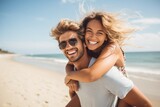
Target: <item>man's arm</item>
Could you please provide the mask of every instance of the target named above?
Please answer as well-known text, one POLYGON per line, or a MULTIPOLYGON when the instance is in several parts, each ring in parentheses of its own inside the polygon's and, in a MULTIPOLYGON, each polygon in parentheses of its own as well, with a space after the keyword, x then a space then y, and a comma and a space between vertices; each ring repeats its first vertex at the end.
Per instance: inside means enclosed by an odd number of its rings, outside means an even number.
POLYGON ((65 107, 81 107, 80 101, 77 94, 73 97, 72 98, 70 101, 65 107))
MULTIPOLYGON (((69 74, 74 71, 74 65, 69 62, 66 64, 65 70, 66 68, 66 74, 69 74)), ((65 79, 65 83, 67 86, 67 82, 68 84, 71 79, 67 78, 65 78, 65 79)))
MULTIPOLYGON (((69 79, 68 81, 67 79, 67 84, 65 81, 66 84, 69 88, 69 94, 71 98, 76 94, 75 91, 78 91, 79 85, 78 81, 69 79)), ((66 66, 66 74, 70 73, 68 72, 73 72, 74 68, 74 64, 73 66, 69 61, 66 66)))
POLYGON ((71 99, 76 95, 76 92, 70 89, 69 90, 69 94, 71 99))

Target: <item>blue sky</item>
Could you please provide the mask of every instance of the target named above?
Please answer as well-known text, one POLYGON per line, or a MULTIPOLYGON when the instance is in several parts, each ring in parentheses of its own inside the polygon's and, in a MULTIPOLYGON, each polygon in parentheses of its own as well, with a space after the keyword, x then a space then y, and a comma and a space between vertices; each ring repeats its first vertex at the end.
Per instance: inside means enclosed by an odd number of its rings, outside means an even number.
POLYGON ((82 18, 82 14, 91 10, 100 10, 110 12, 119 12, 123 14, 124 19, 128 20, 131 25, 140 30, 131 35, 134 37, 127 41, 128 46, 125 49, 125 51, 160 51, 160 11, 159 13, 160 7, 160 0, 0 0, 0 48, 13 52, 20 54, 25 54, 60 53, 58 48, 57 43, 54 39, 49 36, 51 28, 56 26, 59 21, 64 18, 68 18, 77 21, 82 18))

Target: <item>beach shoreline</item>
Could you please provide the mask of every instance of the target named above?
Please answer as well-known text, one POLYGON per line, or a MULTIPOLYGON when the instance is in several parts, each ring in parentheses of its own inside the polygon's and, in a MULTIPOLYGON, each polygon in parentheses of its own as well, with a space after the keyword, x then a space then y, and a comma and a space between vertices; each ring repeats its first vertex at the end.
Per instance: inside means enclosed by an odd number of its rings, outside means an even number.
MULTIPOLYGON (((65 67, 60 64, 55 65, 57 64, 56 63, 52 65, 52 68, 47 69, 47 66, 34 65, 34 64, 23 63, 23 61, 18 61, 12 60, 16 57, 18 57, 22 55, 10 54, 0 54, 0 79, 1 77, 0 86, 0 107, 50 107, 54 107, 55 105, 58 107, 63 107, 67 104, 70 99, 68 93, 68 89, 64 84, 64 79, 65 73, 63 72, 59 72, 59 70, 64 70, 62 67, 63 67, 65 67), (57 67, 61 67, 60 69, 56 69, 57 67)), ((159 107, 160 105, 160 84, 159 77, 154 78, 154 75, 149 75, 150 79, 146 79, 147 75, 140 73, 129 72, 129 77, 140 90, 152 101, 153 105, 153 107, 159 107)))

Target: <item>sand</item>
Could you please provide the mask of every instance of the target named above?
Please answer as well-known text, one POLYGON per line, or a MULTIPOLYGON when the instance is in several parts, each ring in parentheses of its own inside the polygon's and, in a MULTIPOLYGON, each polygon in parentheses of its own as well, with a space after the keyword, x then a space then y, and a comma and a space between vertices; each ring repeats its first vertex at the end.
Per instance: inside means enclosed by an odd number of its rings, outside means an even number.
POLYGON ((65 106, 69 100, 70 99, 68 95, 68 89, 64 84, 64 75, 45 69, 40 68, 30 65, 13 61, 12 58, 16 55, 0 55, 0 107, 65 107, 65 106))
MULTIPOLYGON (((18 55, 10 54, 0 54, 0 107, 63 107, 67 104, 70 99, 68 93, 68 89, 64 84, 64 78, 65 74, 64 73, 60 73, 56 71, 24 63, 15 61, 12 58, 18 55)), ((152 101, 153 105, 153 107, 160 107, 160 82, 159 77, 155 77, 151 75, 150 74, 151 79, 142 78, 146 76, 146 75, 135 73, 129 73, 130 77, 141 91, 152 101)))
POLYGON ((160 76, 152 75, 148 75, 137 73, 129 73, 130 77, 128 77, 132 80, 133 80, 134 83, 143 93, 144 94, 150 99, 153 105, 153 107, 160 107, 160 76))

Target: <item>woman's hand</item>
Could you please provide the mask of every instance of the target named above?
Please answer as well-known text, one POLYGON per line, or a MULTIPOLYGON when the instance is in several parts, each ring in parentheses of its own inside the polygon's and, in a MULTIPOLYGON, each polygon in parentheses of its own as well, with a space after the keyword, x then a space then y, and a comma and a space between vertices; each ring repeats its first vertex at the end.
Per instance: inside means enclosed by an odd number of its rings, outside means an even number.
POLYGON ((71 79, 66 76, 64 82, 66 85, 68 84, 71 79))
POLYGON ((65 79, 65 83, 69 88, 70 90, 74 91, 78 91, 79 87, 79 82, 75 80, 71 80, 66 77, 65 79))

